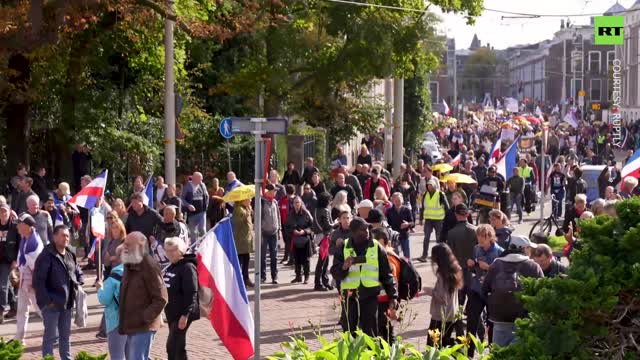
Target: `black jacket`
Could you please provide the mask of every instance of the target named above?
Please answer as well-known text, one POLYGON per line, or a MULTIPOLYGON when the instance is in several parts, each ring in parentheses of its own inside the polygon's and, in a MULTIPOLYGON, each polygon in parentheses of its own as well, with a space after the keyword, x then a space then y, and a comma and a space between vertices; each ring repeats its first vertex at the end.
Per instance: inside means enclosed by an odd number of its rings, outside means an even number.
POLYGON ((466 268, 467 259, 473 259, 474 248, 477 244, 476 227, 466 221, 460 221, 448 232, 447 242, 456 258, 463 268, 466 268))
POLYGON ((33 183, 32 188, 33 190, 38 196, 42 202, 46 201, 49 195, 47 187, 47 183, 45 178, 35 174, 32 175, 33 183))
POLYGON ((5 264, 9 264, 17 259, 18 249, 18 245, 20 241, 20 236, 17 231, 17 224, 9 220, 5 225, 0 224, 0 263, 5 264))
POLYGON ((145 204, 143 213, 139 215, 131 208, 128 213, 127 220, 125 225, 127 233, 138 231, 144 234, 147 238, 150 236, 155 234, 156 227, 160 225, 163 221, 161 217, 156 210, 150 208, 145 204))
POLYGON ((38 257, 35 264, 33 278, 33 286, 36 294, 37 306, 42 309, 53 303, 57 310, 73 308, 75 300, 75 291, 78 285, 82 285, 84 282, 83 274, 74 255, 68 247, 64 256, 58 252, 53 244, 49 244, 38 257))
POLYGON ((168 297, 168 302, 164 310, 168 322, 171 323, 179 320, 181 316, 186 315, 192 320, 196 320, 200 318, 200 314, 198 294, 198 280, 197 263, 195 255, 191 254, 186 254, 183 259, 174 264, 171 264, 164 273, 164 282, 167 289, 168 297))
POLYGON ((290 184, 296 186, 296 187, 302 184, 301 176, 300 175, 297 169, 293 169, 290 174, 290 172, 289 171, 285 171, 282 181, 282 184, 286 185, 290 184))

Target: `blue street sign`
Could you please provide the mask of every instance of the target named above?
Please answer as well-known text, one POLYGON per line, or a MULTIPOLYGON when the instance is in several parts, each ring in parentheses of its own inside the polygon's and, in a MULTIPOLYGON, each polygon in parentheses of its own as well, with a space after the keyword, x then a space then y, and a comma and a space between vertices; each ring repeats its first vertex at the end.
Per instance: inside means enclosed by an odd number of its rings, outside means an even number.
POLYGON ((232 126, 231 118, 225 118, 220 122, 219 129, 221 134, 223 138, 228 139, 232 138, 233 137, 232 126))

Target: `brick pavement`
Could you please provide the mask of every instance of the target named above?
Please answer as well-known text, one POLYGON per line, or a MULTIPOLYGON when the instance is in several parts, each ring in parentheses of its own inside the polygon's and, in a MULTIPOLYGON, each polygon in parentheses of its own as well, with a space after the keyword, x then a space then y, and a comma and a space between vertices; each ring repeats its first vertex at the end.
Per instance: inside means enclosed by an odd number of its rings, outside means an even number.
MULTIPOLYGON (((313 274, 309 285, 288 283, 293 277, 293 268, 280 265, 279 285, 266 284, 262 288, 261 315, 261 353, 263 357, 280 350, 280 344, 294 334, 314 339, 314 332, 320 332, 326 336, 341 329, 337 324, 340 310, 336 292, 313 292, 313 274)), ((72 353, 75 354, 83 350, 95 354, 107 353, 107 342, 94 337, 103 311, 97 300, 92 284, 96 276, 88 276, 86 289, 89 295, 89 314, 88 327, 82 329, 72 326, 72 353)), ((204 318, 193 323, 188 333, 188 350, 190 359, 230 359, 229 354, 219 340, 209 322, 204 318)), ((429 319, 429 297, 422 296, 413 300, 408 306, 404 322, 396 327, 396 334, 417 346, 422 347, 426 344, 426 331, 429 319)), ((43 326, 40 319, 32 314, 26 341, 27 345, 23 359, 40 359, 43 326)), ((165 326, 157 333, 152 350, 152 358, 166 359, 165 347, 168 331, 165 326)), ((430 264, 414 262, 422 277, 424 286, 432 286, 435 280, 430 264)), ((15 333, 15 320, 8 320, 0 326, 0 337, 11 340, 15 333)), ((423 233, 417 232, 411 236, 411 250, 414 256, 421 254, 423 233)), ((532 222, 526 221, 524 225, 516 226, 521 233, 527 233, 532 222)), ((317 257, 312 259, 312 271, 313 271, 317 257)), ((248 295, 253 303, 253 290, 248 295)), ((532 213, 531 221, 535 220, 532 213)))

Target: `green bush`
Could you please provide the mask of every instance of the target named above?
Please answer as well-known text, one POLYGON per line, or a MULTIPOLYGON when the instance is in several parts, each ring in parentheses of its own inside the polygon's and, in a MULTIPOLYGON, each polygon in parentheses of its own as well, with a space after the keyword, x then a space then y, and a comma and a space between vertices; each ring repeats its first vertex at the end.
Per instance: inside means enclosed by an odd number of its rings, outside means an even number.
MULTIPOLYGON (((447 360, 451 359, 462 360, 468 360, 467 353, 469 341, 473 341, 479 354, 484 354, 486 347, 486 343, 482 343, 472 336, 469 340, 462 339, 460 344, 450 347, 427 347, 423 353, 410 344, 403 342, 400 338, 392 346, 380 338, 372 338, 358 329, 355 338, 349 333, 342 333, 330 342, 325 337, 316 335, 322 347, 316 351, 311 350, 303 337, 296 336, 292 337, 290 342, 286 342, 282 344, 283 351, 266 358, 270 360, 308 360, 312 359, 335 360, 357 359, 396 360, 447 360)), ((436 337, 436 343, 438 342, 439 332, 429 334, 436 337)), ((489 359, 486 355, 483 359, 489 359)))
POLYGON ((5 342, 4 339, 0 339, 0 360, 16 360, 20 359, 24 350, 22 344, 17 341, 13 341, 5 342))
POLYGON ((516 321, 518 343, 492 352, 496 359, 640 359, 640 277, 640 198, 635 198, 617 204, 618 217, 600 216, 594 219, 580 222, 581 249, 574 251, 568 278, 526 280, 521 298, 531 317, 516 321))

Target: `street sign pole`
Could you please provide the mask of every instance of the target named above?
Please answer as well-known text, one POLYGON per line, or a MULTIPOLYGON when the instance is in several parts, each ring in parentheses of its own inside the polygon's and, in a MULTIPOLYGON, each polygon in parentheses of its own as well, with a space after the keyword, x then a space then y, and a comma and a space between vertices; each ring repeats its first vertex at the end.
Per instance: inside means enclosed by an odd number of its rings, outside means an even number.
POLYGON ((254 227, 255 235, 255 262, 255 281, 254 312, 254 359, 260 359, 260 304, 261 276, 260 278, 262 231, 262 225, 261 221, 262 205, 261 201, 265 170, 262 166, 267 166, 264 161, 263 145, 264 140, 262 135, 277 134, 287 134, 288 124, 288 120, 281 118, 228 118, 221 122, 220 129, 222 136, 228 139, 235 134, 253 134, 255 138, 255 159, 254 164, 255 174, 254 178, 255 182, 254 227), (229 126, 225 128, 224 125, 225 120, 229 126))
POLYGON ((255 266, 255 279, 254 322, 255 326, 254 341, 255 342, 254 349, 255 354, 254 359, 260 359, 260 299, 261 279, 260 275, 261 259, 262 227, 261 220, 262 206, 261 202, 262 194, 262 185, 264 173, 261 168, 263 163, 261 151, 262 149, 261 143, 262 137, 266 132, 262 130, 262 123, 267 120, 263 118, 255 118, 250 120, 255 124, 255 129, 253 132, 255 136, 255 195, 254 219, 255 223, 255 258, 254 262, 255 266))

